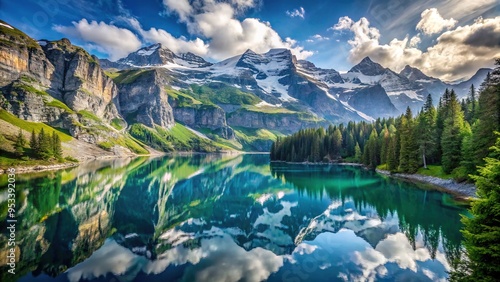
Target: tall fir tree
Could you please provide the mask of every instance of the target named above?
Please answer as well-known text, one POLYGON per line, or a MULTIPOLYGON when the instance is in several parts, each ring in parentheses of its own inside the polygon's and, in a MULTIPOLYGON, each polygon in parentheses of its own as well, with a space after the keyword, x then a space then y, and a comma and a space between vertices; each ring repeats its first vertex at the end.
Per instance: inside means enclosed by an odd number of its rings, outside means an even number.
POLYGON ((42 128, 39 135, 38 136, 39 152, 38 157, 45 160, 52 158, 52 152, 51 139, 49 134, 45 132, 43 128, 42 128))
POLYGON ((387 164, 388 155, 389 149, 390 137, 390 133, 386 125, 384 125, 384 127, 381 133, 380 138, 380 163, 383 164, 387 164))
POLYGON ((61 159, 62 157, 62 146, 60 138, 56 133, 55 131, 54 131, 51 138, 52 138, 52 148, 53 156, 57 159, 61 159))
POLYGON ((39 149, 38 137, 37 136, 34 129, 33 129, 31 133, 30 142, 30 147, 34 156, 37 156, 39 149))
POLYGON ((473 83, 472 85, 471 83, 471 87, 470 87, 468 100, 470 104, 469 108, 468 109, 468 115, 465 117, 469 124, 473 124, 474 120, 475 121, 477 113, 477 106, 476 108, 477 103, 476 94, 476 90, 473 83))
POLYGON ((332 144, 332 156, 338 158, 336 157, 340 157, 342 152, 342 134, 339 128, 336 128, 333 133, 332 144))
POLYGON ((414 135, 415 127, 411 109, 408 107, 405 114, 401 119, 400 136, 401 140, 400 143, 399 168, 402 172, 415 173, 418 169, 418 145, 414 135))
POLYGON ((442 157, 442 165, 444 173, 450 173, 460 165, 462 153, 461 149, 464 132, 464 119, 460 104, 453 89, 450 93, 450 97, 445 106, 445 112, 446 118, 444 122, 443 134, 441 139, 442 157))
MULTIPOLYGON (((494 145, 496 140, 493 134, 494 131, 500 131, 500 81, 500 66, 497 65, 493 73, 497 75, 488 75, 481 87, 478 100, 478 114, 477 112, 478 122, 473 127, 473 135, 472 140, 474 155, 474 164, 477 166, 484 164, 484 158, 488 156, 490 147, 494 145)), ((497 59, 497 64, 500 63, 497 59)))
POLYGON ((22 133, 22 131, 20 128, 17 136, 16 137, 14 145, 16 153, 19 156, 23 155, 24 151, 24 147, 26 146, 26 141, 22 133))
POLYGON ((471 208, 472 217, 463 217, 464 228, 463 232, 465 239, 464 244, 466 248, 469 261, 464 271, 458 275, 452 275, 456 280, 465 281, 497 281, 500 276, 500 169, 500 136, 497 131, 496 138, 496 144, 491 147, 491 152, 490 157, 485 158, 485 165, 479 169, 479 175, 474 177, 476 184, 478 198, 472 201, 471 208))
POLYGON ((362 156, 362 152, 360 147, 358 143, 359 142, 356 142, 355 147, 354 149, 355 153, 354 157, 356 162, 361 162, 362 156))
POLYGON ((373 128, 369 138, 368 141, 365 146, 365 150, 367 155, 367 165, 375 169, 380 162, 379 160, 380 156, 379 140, 377 132, 375 128, 373 128))
POLYGON ((420 152, 421 157, 422 155, 422 161, 424 168, 427 168, 427 165, 429 158, 433 159, 436 149, 436 111, 433 105, 432 98, 430 94, 427 97, 427 98, 421 113, 419 114, 418 119, 417 131, 418 135, 418 141, 420 152))

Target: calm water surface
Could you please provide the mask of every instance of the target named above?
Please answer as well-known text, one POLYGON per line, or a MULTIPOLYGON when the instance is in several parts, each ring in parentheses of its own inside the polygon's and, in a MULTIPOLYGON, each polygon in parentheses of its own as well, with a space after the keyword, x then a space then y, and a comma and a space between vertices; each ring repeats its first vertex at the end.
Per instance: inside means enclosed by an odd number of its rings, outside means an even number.
POLYGON ((18 223, 16 276, 7 275, 4 258, 7 251, 5 218, 7 212, 6 189, 0 190, 1 231, 0 243, 1 281, 297 281, 430 281, 445 280, 452 261, 461 253, 460 215, 466 212, 455 204, 451 197, 436 191, 421 189, 412 184, 392 179, 352 166, 311 166, 276 164, 269 165, 268 155, 243 155, 233 156, 198 155, 185 157, 142 158, 91 163, 74 169, 37 175, 17 176, 18 223))

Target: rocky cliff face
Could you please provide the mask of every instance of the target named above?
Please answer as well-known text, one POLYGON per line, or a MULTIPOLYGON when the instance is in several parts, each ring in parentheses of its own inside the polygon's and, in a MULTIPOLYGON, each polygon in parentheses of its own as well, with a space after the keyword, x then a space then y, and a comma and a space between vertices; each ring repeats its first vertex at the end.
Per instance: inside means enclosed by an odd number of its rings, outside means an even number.
POLYGON ((262 128, 274 130, 278 130, 286 134, 290 134, 303 128, 316 127, 325 125, 325 122, 317 121, 297 113, 273 113, 271 114, 262 112, 252 111, 244 109, 240 109, 230 114, 228 114, 227 121, 230 126, 236 126, 257 129, 262 129, 262 128))
POLYGON ((0 21, 4 25, 0 25, 0 87, 6 86, 14 80, 19 79, 22 74, 27 74, 39 82, 46 87, 50 86, 50 82, 54 69, 53 65, 47 60, 41 47, 37 42, 23 33, 4 22, 0 21))
POLYGON ((76 115, 72 116, 73 112, 71 110, 67 109, 45 92, 37 89, 24 83, 23 81, 18 81, 4 88, 4 95, 0 97, 1 104, 3 108, 24 120, 39 122, 44 122, 56 126, 64 128, 69 128, 68 121, 76 118, 76 115))
POLYGON ((344 92, 340 94, 340 98, 347 102, 348 104, 372 117, 392 117, 396 116, 400 113, 392 103, 390 99, 387 95, 384 89, 381 85, 378 84, 373 86, 367 87, 355 92, 344 92))
POLYGON ((92 57, 80 47, 73 46, 67 39, 52 42, 44 40, 37 42, 27 36, 17 29, 2 25, 0 29, 0 87, 3 86, 5 94, 4 103, 9 104, 6 108, 18 116, 28 120, 50 123, 60 119, 60 114, 67 111, 62 109, 66 107, 77 112, 83 110, 90 111, 100 118, 108 120, 119 117, 119 112, 113 102, 117 97, 117 88, 111 79, 107 77, 99 66, 97 59, 92 57), (64 103, 57 103, 57 108, 54 99, 64 103))
POLYGON ((174 118, 172 109, 168 101, 168 97, 165 92, 164 85, 168 84, 168 80, 161 70, 152 69, 146 70, 136 70, 132 73, 126 74, 127 76, 119 86, 119 102, 122 114, 127 120, 142 123, 150 127, 157 125, 166 128, 171 128, 174 124, 174 118))
POLYGON ((98 62, 97 58, 91 56, 81 48, 72 45, 70 41, 66 39, 61 40, 49 42, 45 41, 43 48, 48 59, 54 66, 57 71, 54 72, 51 82, 51 86, 48 92, 57 99, 62 101, 75 111, 86 110, 90 111, 99 117, 108 120, 119 117, 119 110, 113 102, 117 100, 118 90, 112 79, 105 75, 98 62))
POLYGON ((234 133, 232 129, 227 125, 226 120, 226 112, 218 106, 205 105, 197 107, 179 107, 174 103, 172 103, 174 116, 175 120, 180 122, 193 128, 207 128, 211 129, 214 133, 220 135, 224 138, 229 139, 234 139, 234 133))
MULTIPOLYGON (((53 127, 65 129, 75 138, 85 142, 98 145, 105 144, 109 151, 130 152, 129 148, 117 148, 121 146, 133 147, 133 141, 126 140, 126 135, 111 126, 111 120, 116 124, 123 123, 117 107, 118 93, 117 87, 114 83, 103 71, 100 67, 97 58, 91 56, 82 48, 72 45, 69 40, 49 41, 45 40, 35 41, 17 29, 4 23, 0 27, 0 106, 20 119, 35 122, 42 122, 53 127), (120 145, 115 144, 119 141, 120 145)), ((89 150, 103 151, 95 146, 88 145, 89 150)), ((16 121, 11 121, 13 125, 23 127, 16 121)), ((82 144, 72 140, 71 144, 82 144)))

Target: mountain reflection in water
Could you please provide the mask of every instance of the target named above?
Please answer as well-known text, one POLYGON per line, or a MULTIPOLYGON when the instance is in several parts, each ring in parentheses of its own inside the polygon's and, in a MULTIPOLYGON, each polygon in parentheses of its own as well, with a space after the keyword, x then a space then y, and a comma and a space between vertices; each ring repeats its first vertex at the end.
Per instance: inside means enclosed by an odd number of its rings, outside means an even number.
MULTIPOLYGON (((19 175, 17 180, 18 238, 16 277, 7 273, 5 262, 1 261, 1 281, 313 281, 380 281, 409 280, 428 281, 445 280, 453 260, 461 253, 460 215, 466 211, 455 205, 450 196, 439 192, 420 189, 413 184, 388 178, 355 166, 269 164, 268 155, 194 155, 190 156, 169 156, 155 159, 141 158, 90 163, 71 170, 30 175, 19 175)), ((8 248, 5 221, 7 211, 6 190, 2 187, 0 198, 2 233, 0 239, 1 253, 6 255, 8 248)), ((5 179, 0 178, 1 184, 6 186, 5 179)))

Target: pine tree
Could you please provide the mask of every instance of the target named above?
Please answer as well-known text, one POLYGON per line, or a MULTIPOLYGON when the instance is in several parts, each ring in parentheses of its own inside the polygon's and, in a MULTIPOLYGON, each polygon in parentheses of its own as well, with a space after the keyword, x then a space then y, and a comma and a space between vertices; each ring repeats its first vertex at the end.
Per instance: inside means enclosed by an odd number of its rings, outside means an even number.
POLYGON ((34 129, 33 129, 31 134, 30 141, 30 147, 32 150, 34 156, 37 156, 39 149, 38 137, 37 136, 34 129))
POLYGON ((361 162, 362 157, 362 153, 359 145, 357 141, 356 144, 354 148, 355 154, 355 158, 356 162, 361 162))
POLYGON ((15 148, 16 154, 19 156, 23 155, 24 151, 24 147, 26 146, 26 140, 25 140, 21 129, 19 129, 19 132, 17 136, 16 137, 14 146, 15 148))
POLYGON ((401 139, 400 144, 399 168, 402 172, 415 173, 418 169, 418 145, 415 139, 414 134, 415 129, 411 109, 408 107, 405 114, 401 119, 400 134, 401 139))
POLYGON ((433 156, 436 149, 436 112, 433 106, 432 98, 430 94, 429 94, 422 110, 418 118, 418 125, 417 130, 419 139, 418 140, 419 147, 422 158, 422 162, 425 168, 427 168, 427 161, 429 156, 433 156))
POLYGON ((364 147, 368 147, 367 156, 368 154, 368 165, 373 168, 376 168, 380 161, 379 162, 380 151, 378 143, 378 135, 376 129, 374 128, 371 133, 366 146, 364 147))
POLYGON ((476 96, 476 91, 473 83, 471 86, 469 92, 469 99, 470 103, 469 116, 466 117, 466 120, 471 124, 472 124, 476 117, 476 103, 477 105, 476 96))
MULTIPOLYGON (((500 131, 500 83, 496 84, 492 83, 495 81, 494 76, 488 76, 482 85, 478 100, 478 124, 474 126, 472 143, 474 147, 473 151, 475 157, 474 162, 476 166, 484 165, 484 158, 488 156, 489 152, 489 148, 495 144, 495 137, 493 134, 494 131, 500 131)), ((500 66, 494 69, 500 71, 500 66)))
POLYGON ((333 138, 332 142, 333 142, 332 146, 333 152, 333 157, 338 158, 336 157, 340 157, 342 149, 342 134, 338 127, 333 133, 333 138))
MULTIPOLYGON (((56 133, 55 130, 52 135, 52 148, 53 156, 57 159, 61 159, 62 157, 62 148, 61 141, 59 137, 56 133)), ((198 145, 199 147, 199 144, 198 145)))
POLYGON ((478 199, 472 201, 471 210, 473 217, 463 217, 464 228, 463 232, 465 239, 464 244, 466 248, 468 257, 470 261, 468 264, 468 270, 461 274, 470 276, 466 277, 459 277, 460 280, 473 281, 497 281, 500 276, 500 180, 500 136, 497 131, 496 143, 491 149, 491 157, 485 158, 485 165, 479 169, 479 175, 473 177, 476 183, 478 199))
POLYGON ((388 151, 387 162, 388 170, 392 172, 397 170, 398 166, 398 161, 397 149, 398 145, 397 144, 396 135, 392 135, 390 138, 389 143, 389 147, 388 151))
POLYGON ((446 110, 443 104, 443 97, 441 97, 438 104, 436 116, 436 145, 437 143, 436 150, 436 154, 437 158, 436 162, 440 163, 442 154, 441 141, 443 131, 445 116, 447 115, 445 114, 446 110))
POLYGON ((380 163, 383 164, 387 164, 388 154, 389 150, 390 134, 390 133, 386 125, 384 125, 384 129, 382 130, 380 138, 381 138, 380 143, 381 144, 380 151, 380 163))
POLYGON ((463 132, 462 149, 462 160, 459 164, 464 167, 467 175, 474 174, 476 171, 476 167, 474 163, 473 140, 472 130, 470 125, 466 122, 464 128, 463 132))
POLYGON ((444 122, 443 134, 441 139, 442 155, 442 165, 444 173, 451 173, 453 169, 457 168, 460 164, 462 154, 461 149, 463 136, 464 124, 463 112, 461 110, 460 104, 453 89, 446 107, 446 118, 444 122))
POLYGON ((44 129, 42 128, 39 135, 38 136, 39 152, 38 157, 45 160, 50 158, 52 155, 51 140, 50 135, 45 133, 44 129))

